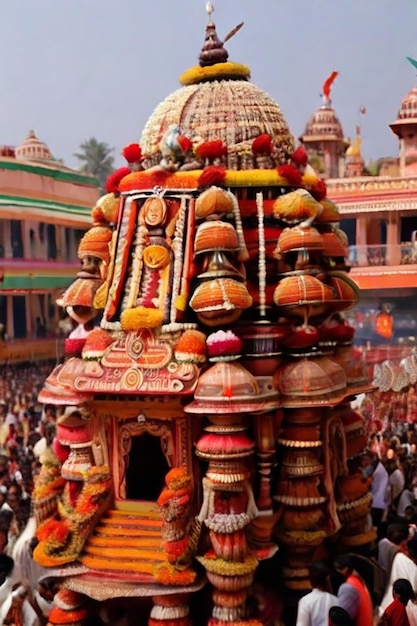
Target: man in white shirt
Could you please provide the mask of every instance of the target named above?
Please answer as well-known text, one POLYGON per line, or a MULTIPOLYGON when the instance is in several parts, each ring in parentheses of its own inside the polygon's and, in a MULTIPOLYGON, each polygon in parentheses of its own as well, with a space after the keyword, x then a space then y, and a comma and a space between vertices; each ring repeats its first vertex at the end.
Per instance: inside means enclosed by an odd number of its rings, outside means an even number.
POLYGON ((390 503, 391 512, 395 512, 398 502, 400 496, 404 488, 405 484, 405 479, 403 471, 399 467, 397 459, 393 459, 387 463, 386 467, 389 475, 390 503))
POLYGON ((389 481, 388 473, 382 463, 372 451, 367 451, 362 456, 362 469, 364 477, 372 477, 371 491, 372 497, 372 508, 371 513, 374 526, 378 527, 387 511, 390 502, 389 481))
POLYGON ((313 590, 302 598, 298 604, 298 608, 296 626, 328 626, 329 620, 328 616, 330 608, 334 606, 339 606, 339 602, 337 597, 328 591, 330 587, 329 579, 330 571, 324 563, 320 562, 310 564, 309 573, 310 580, 313 590))

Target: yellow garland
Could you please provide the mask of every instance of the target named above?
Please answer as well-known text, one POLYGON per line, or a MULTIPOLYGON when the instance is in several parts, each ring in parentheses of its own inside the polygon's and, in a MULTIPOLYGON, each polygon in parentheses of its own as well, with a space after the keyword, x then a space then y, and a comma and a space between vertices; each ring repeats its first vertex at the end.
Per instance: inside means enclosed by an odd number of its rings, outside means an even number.
MULTIPOLYGON (((256 169, 252 170, 226 170, 226 176, 223 183, 227 187, 254 187, 287 186, 289 183, 285 178, 279 175, 277 169, 256 169)), ((194 170, 192 171, 177 172, 168 176, 161 181, 161 185, 165 188, 174 189, 197 189, 199 185, 199 179, 204 170, 194 170)), ((154 187, 155 183, 151 174, 146 171, 132 173, 124 178, 120 185, 120 190, 126 192, 142 189, 150 189, 154 187)), ((308 188, 315 184, 320 179, 312 174, 307 174, 302 177, 302 186, 308 188)))
POLYGON ((185 295, 181 294, 176 297, 175 302, 175 306, 178 311, 185 311, 187 306, 187 299, 185 295))
POLYGON ((181 74, 179 81, 184 86, 194 85, 205 81, 218 79, 219 80, 232 77, 246 79, 250 78, 251 73, 249 67, 244 65, 232 62, 226 62, 222 63, 217 63, 211 66, 202 67, 198 66, 193 67, 181 74))
POLYGON ((220 558, 208 558, 207 556, 197 557, 197 559, 207 571, 212 572, 216 574, 228 576, 242 575, 254 572, 258 565, 258 561, 254 555, 248 555, 244 562, 230 562, 220 558))
POLYGON ((123 330, 127 332, 140 330, 146 328, 156 328, 162 325, 163 321, 163 313, 158 309, 154 309, 143 307, 135 307, 137 308, 127 309, 121 314, 121 325, 123 330))

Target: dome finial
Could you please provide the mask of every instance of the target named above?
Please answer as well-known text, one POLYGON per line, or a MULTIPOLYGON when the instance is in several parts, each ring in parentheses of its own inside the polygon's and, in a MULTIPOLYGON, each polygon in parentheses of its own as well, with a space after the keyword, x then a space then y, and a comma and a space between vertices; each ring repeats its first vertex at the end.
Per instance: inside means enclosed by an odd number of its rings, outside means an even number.
POLYGON ((206 8, 209 18, 206 28, 205 39, 199 58, 200 64, 201 67, 205 67, 227 62, 228 57, 228 53, 224 47, 222 42, 218 37, 215 25, 212 19, 212 15, 214 8, 210 1, 206 3, 206 8))
POLYGON ((209 0, 206 4, 206 11, 209 17, 209 24, 212 24, 212 14, 214 11, 215 10, 214 7, 210 1, 209 0))

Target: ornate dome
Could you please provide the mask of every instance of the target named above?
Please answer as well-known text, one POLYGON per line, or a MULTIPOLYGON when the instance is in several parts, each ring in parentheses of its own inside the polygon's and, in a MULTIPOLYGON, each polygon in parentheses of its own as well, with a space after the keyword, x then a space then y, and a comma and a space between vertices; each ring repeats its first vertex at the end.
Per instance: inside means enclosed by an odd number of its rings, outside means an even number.
POLYGON ((158 164, 161 159, 161 141, 170 127, 177 127, 195 146, 208 141, 221 140, 227 148, 226 167, 230 169, 251 169, 256 167, 252 150, 252 141, 263 134, 268 134, 276 147, 273 156, 276 165, 283 164, 294 150, 294 140, 287 123, 279 107, 266 92, 248 81, 250 70, 245 66, 227 61, 228 55, 216 33, 214 23, 210 20, 206 28, 206 37, 200 57, 200 65, 185 72, 180 79, 183 87, 173 93, 157 106, 145 126, 140 142, 147 167, 158 164))
POLYGON ((34 130, 30 130, 28 135, 21 145, 15 149, 15 157, 20 160, 37 161, 52 161, 53 159, 52 155, 47 145, 42 141, 36 137, 34 130))
POLYGON ((326 139, 333 140, 338 139, 343 140, 344 138, 343 129, 334 109, 328 104, 324 104, 312 115, 305 128, 303 139, 326 139))
POLYGON ((395 134, 397 129, 404 125, 409 124, 417 124, 417 85, 403 98, 399 111, 398 110, 397 120, 393 123, 390 126, 395 134))

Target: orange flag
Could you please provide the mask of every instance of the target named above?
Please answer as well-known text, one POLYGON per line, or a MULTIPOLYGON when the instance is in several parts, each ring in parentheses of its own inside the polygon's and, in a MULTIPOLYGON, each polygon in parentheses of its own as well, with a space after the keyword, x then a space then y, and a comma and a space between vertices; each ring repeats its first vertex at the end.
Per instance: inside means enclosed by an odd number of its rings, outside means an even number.
POLYGON ((330 100, 331 87, 334 81, 338 75, 338 71, 333 71, 324 83, 322 88, 323 96, 328 100, 330 100))

